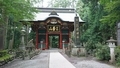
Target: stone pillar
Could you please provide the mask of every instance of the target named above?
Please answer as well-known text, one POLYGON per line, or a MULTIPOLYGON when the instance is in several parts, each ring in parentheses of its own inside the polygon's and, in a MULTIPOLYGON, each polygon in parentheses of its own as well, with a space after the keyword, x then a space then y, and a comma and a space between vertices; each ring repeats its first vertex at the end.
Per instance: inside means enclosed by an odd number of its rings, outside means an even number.
POLYGON ((21 36, 22 36, 21 40, 21 44, 20 44, 18 52, 20 52, 21 54, 19 56, 21 55, 23 60, 25 59, 25 55, 26 49, 25 43, 24 40, 25 42, 24 38, 25 34, 25 30, 23 28, 21 31, 21 36), (22 52, 23 53, 21 53, 21 52, 22 52))
POLYGON ((114 50, 116 46, 115 45, 116 40, 114 40, 111 36, 110 40, 106 41, 110 44, 107 45, 110 47, 110 54, 111 60, 110 58, 110 63, 114 63, 115 61, 115 57, 114 50))
POLYGON ((110 45, 109 44, 110 50, 110 54, 111 58, 110 62, 112 63, 115 62, 115 56, 114 52, 115 44, 114 43, 110 45))
POLYGON ((43 48, 43 41, 40 41, 41 45, 41 51, 43 48))
POLYGON ((63 39, 62 44, 63 42, 63 50, 65 50, 65 41, 63 39))
POLYGON ((80 26, 79 22, 79 18, 76 13, 76 16, 74 18, 74 30, 75 42, 76 47, 79 47, 77 48, 81 47, 80 44, 80 28, 79 24, 80 26))
POLYGON ((25 50, 25 42, 24 42, 25 30, 21 30, 22 34, 21 32, 22 37, 21 40, 21 45, 19 46, 20 50, 26 51, 25 50))
POLYGON ((118 23, 117 24, 117 45, 120 46, 120 22, 118 23))

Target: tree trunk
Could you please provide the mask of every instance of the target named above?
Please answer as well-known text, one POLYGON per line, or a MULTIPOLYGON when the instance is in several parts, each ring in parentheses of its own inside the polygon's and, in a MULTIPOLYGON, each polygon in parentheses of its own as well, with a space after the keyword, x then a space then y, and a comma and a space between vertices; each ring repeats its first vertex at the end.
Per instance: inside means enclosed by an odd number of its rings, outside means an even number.
POLYGON ((7 37, 8 25, 8 17, 5 11, 3 10, 5 9, 2 9, 2 13, 3 23, 3 28, 4 26, 3 31, 3 41, 4 43, 3 42, 4 49, 7 48, 7 37))

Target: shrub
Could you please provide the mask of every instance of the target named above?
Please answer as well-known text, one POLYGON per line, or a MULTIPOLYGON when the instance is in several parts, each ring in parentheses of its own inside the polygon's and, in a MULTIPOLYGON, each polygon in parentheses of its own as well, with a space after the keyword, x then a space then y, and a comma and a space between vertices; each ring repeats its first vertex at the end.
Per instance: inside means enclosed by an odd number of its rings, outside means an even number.
POLYGON ((2 57, 7 54, 7 50, 0 50, 0 57, 2 57))
POLYGON ((115 56, 116 60, 115 58, 116 62, 116 65, 119 66, 120 66, 120 46, 117 46, 115 49, 115 56))
POLYGON ((96 49, 95 42, 94 44, 91 40, 90 42, 87 42, 85 46, 85 48, 88 54, 92 55, 93 54, 95 49, 96 49))
POLYGON ((110 50, 108 46, 106 45, 104 45, 100 43, 96 44, 95 56, 100 60, 108 60, 106 61, 110 60, 110 50))

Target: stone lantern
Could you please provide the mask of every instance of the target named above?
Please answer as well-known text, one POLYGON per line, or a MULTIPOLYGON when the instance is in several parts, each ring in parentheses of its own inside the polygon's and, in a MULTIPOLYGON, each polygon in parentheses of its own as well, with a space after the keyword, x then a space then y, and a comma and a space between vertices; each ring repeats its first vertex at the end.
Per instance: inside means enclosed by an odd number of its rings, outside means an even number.
POLYGON ((23 61, 25 58, 26 46, 25 45, 24 38, 25 34, 25 30, 23 29, 21 30, 21 34, 22 38, 21 36, 21 41, 18 52, 16 53, 19 53, 19 56, 22 56, 23 61))
POLYGON ((22 36, 21 40, 21 44, 20 49, 21 50, 25 51, 25 44, 24 40, 25 42, 24 38, 25 34, 25 30, 23 28, 21 31, 21 36, 22 36))
POLYGON ((111 56, 110 62, 113 63, 115 62, 115 57, 114 50, 116 46, 115 45, 116 40, 113 39, 113 37, 110 37, 110 40, 107 40, 108 44, 108 45, 110 48, 110 58, 111 56))

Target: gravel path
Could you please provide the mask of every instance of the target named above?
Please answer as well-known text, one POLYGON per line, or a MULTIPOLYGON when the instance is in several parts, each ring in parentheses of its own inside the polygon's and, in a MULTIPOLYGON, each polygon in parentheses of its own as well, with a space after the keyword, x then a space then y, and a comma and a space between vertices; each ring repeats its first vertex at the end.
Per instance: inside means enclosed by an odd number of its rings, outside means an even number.
POLYGON ((40 54, 34 57, 30 60, 23 60, 19 59, 12 61, 12 62, 0 67, 1 68, 48 68, 49 66, 49 51, 45 50, 47 51, 44 51, 40 54))
POLYGON ((75 56, 69 57, 65 54, 61 52, 62 55, 67 59, 77 68, 117 68, 113 66, 108 64, 96 61, 94 58, 90 57, 73 57, 75 56))
POLYGON ((116 67, 106 64, 102 63, 92 60, 83 60, 85 61, 80 61, 76 63, 78 64, 75 64, 76 68, 114 68, 116 67))

